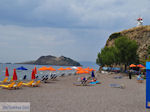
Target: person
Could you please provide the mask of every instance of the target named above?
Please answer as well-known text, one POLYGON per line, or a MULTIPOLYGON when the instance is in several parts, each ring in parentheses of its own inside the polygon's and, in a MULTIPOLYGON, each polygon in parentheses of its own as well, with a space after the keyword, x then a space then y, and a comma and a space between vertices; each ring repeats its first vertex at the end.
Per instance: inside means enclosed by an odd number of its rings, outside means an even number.
POLYGON ((92 71, 91 76, 93 78, 95 78, 94 71, 92 71))
POLYGON ((139 81, 142 81, 143 79, 141 74, 140 73, 137 77, 138 82, 139 81))
POLYGON ((24 75, 23 80, 26 80, 27 76, 28 75, 24 75))
POLYGON ((129 72, 129 79, 132 79, 132 73, 130 69, 129 72))

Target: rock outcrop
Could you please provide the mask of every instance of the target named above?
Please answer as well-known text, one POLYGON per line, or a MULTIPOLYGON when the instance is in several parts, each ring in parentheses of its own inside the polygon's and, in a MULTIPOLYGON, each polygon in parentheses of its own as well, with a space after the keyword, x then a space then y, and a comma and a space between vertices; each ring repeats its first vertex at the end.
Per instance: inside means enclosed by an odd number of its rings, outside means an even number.
POLYGON ((53 56, 49 55, 47 56, 42 56, 35 61, 26 62, 20 63, 23 64, 30 64, 45 65, 50 65, 65 66, 81 66, 79 62, 73 60, 64 56, 58 57, 53 56))
POLYGON ((106 43, 106 47, 107 45, 108 47, 113 45, 114 43, 114 41, 115 39, 120 37, 121 36, 127 36, 125 37, 132 39, 130 40, 135 40, 139 46, 137 53, 138 53, 140 59, 146 58, 144 57, 147 56, 147 50, 149 45, 150 47, 150 26, 139 26, 141 27, 136 27, 126 30, 119 32, 118 32, 111 34, 109 38, 106 43))

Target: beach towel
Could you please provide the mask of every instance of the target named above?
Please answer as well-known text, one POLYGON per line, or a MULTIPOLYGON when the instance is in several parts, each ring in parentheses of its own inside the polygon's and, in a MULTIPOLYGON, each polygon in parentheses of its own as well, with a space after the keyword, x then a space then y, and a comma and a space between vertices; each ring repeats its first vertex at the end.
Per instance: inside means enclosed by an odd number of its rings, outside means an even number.
POLYGON ((94 82, 90 82, 89 84, 100 84, 100 81, 92 81, 94 82))
POLYGON ((110 84, 110 87, 117 88, 125 89, 123 88, 125 88, 124 84, 119 85, 121 84, 110 84))

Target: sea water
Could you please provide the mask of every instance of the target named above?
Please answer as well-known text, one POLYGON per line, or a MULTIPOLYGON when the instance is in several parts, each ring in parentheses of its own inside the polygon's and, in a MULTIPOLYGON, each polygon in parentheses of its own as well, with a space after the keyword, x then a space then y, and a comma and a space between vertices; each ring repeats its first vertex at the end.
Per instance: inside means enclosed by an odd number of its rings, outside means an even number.
MULTIPOLYGON (((72 73, 70 74, 74 74, 76 72, 75 70, 71 70, 61 71, 57 70, 58 68, 62 67, 65 68, 70 67, 74 67, 72 66, 59 66, 43 65, 38 65, 22 64, 0 64, 0 81, 2 81, 5 77, 5 71, 6 67, 8 67, 9 75, 9 81, 12 78, 13 74, 13 69, 16 68, 23 66, 24 67, 28 69, 29 70, 16 70, 17 74, 18 80, 23 80, 21 79, 25 76, 23 75, 27 75, 27 80, 31 80, 31 78, 32 68, 33 70, 35 66, 37 69, 37 74, 39 77, 39 78, 43 76, 45 74, 47 74, 56 73, 57 75, 66 74, 66 75, 72 73), (50 66, 56 69, 56 70, 57 71, 38 71, 39 68, 44 67, 42 66, 50 67, 50 66)), ((84 68, 88 67, 92 68, 96 70, 98 70, 99 66, 98 66, 94 63, 81 62, 82 67, 84 68)))

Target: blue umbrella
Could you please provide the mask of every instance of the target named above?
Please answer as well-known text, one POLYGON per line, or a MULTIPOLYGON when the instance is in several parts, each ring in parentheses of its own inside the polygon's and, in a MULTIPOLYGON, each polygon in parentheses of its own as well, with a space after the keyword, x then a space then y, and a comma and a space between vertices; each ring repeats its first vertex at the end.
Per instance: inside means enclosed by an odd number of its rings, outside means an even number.
POLYGON ((28 69, 22 66, 17 68, 15 69, 17 70, 28 70, 28 69))

